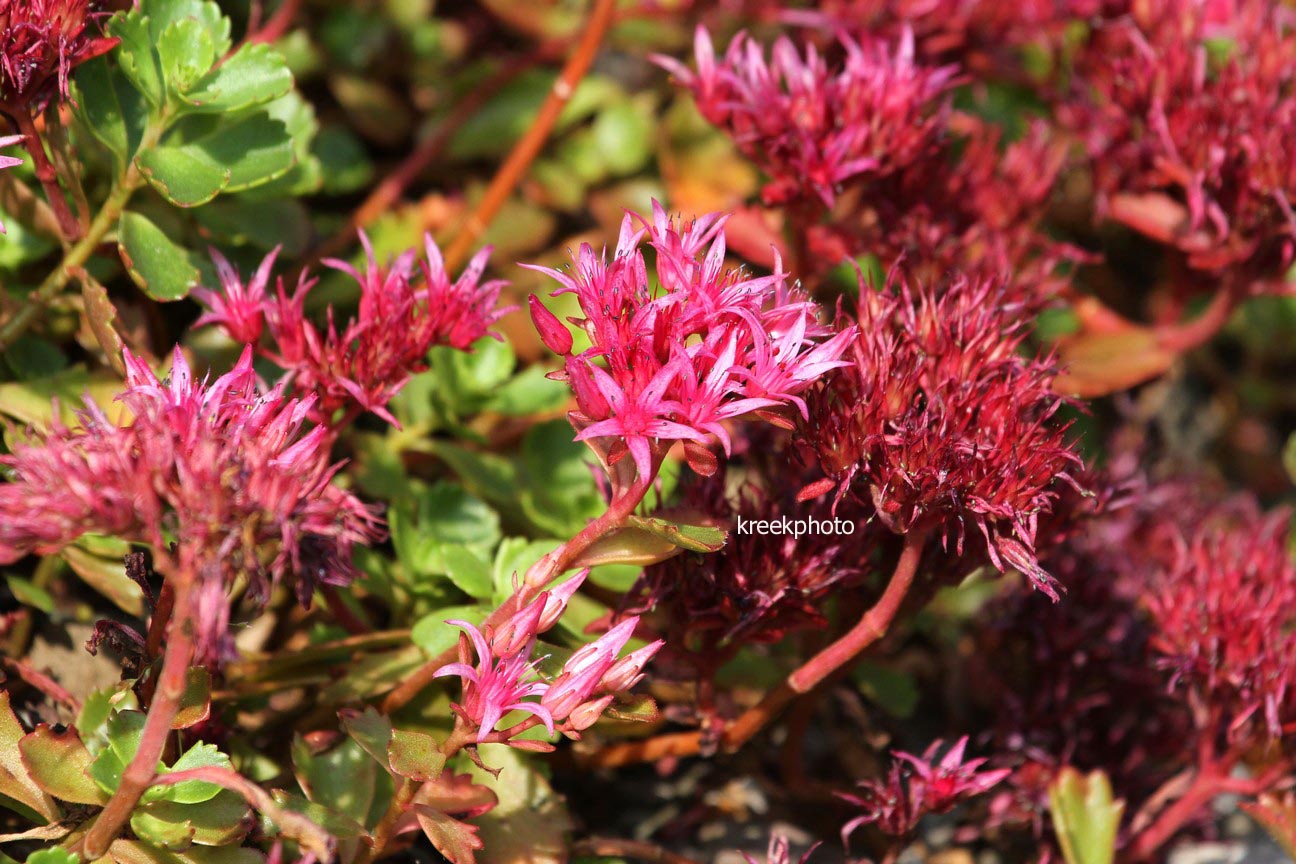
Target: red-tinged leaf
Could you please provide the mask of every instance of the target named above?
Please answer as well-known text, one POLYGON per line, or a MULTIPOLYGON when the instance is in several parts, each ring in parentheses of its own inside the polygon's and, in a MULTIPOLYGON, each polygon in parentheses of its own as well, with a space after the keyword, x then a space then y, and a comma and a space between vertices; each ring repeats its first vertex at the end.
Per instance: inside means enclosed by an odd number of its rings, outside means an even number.
POLYGON ((400 775, 418 782, 425 782, 435 780, 441 775, 446 759, 436 740, 428 734, 415 731, 398 729, 393 731, 390 742, 387 747, 387 754, 391 770, 400 775))
POLYGON ((24 736, 24 730, 10 707, 10 700, 8 691, 0 690, 0 794, 10 798, 32 811, 47 822, 55 822, 61 817, 60 811, 55 801, 45 793, 30 775, 20 753, 20 741, 24 736))
POLYGON ((18 741, 22 759, 31 777, 42 790, 57 799, 82 804, 101 806, 107 802, 108 797, 91 778, 89 771, 94 759, 73 727, 59 733, 43 725, 18 741))
POLYGON ((1239 805, 1241 809, 1258 822, 1291 859, 1296 860, 1296 794, 1289 792, 1281 797, 1270 794, 1261 795, 1255 802, 1244 802, 1239 805))
POLYGON ((458 820, 434 808, 424 805, 415 805, 415 811, 417 820, 424 833, 435 848, 453 864, 476 864, 475 852, 484 848, 477 827, 458 820))
POLYGON ((173 729, 185 729, 203 722, 210 716, 211 704, 211 682, 210 673, 204 668, 196 667, 187 670, 185 690, 181 698, 180 710, 172 724, 173 729))
POLYGON ((1157 377, 1169 369, 1177 355, 1161 346, 1155 333, 1145 328, 1131 328, 1122 332, 1098 334, 1081 334, 1064 340, 1060 345, 1060 363, 1062 371, 1054 382, 1055 391, 1062 394, 1091 398, 1124 390, 1157 377))
POLYGON ((460 815, 467 819, 487 812, 499 802, 492 789, 474 782, 473 776, 444 772, 432 781, 423 784, 413 799, 414 804, 427 806, 442 812, 460 815))

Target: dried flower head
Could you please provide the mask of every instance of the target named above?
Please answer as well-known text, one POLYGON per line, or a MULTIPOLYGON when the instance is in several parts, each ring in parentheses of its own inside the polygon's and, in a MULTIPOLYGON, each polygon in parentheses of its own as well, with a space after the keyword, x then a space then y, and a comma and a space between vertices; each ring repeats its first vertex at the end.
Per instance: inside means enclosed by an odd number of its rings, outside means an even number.
POLYGON ((710 122, 725 129, 748 157, 759 163, 771 179, 763 192, 767 203, 785 203, 800 197, 817 199, 830 208, 843 186, 849 181, 884 177, 925 156, 942 135, 948 110, 947 92, 954 79, 953 67, 928 68, 915 63, 912 34, 904 32, 895 48, 879 40, 856 41, 845 37, 840 42, 846 57, 836 72, 813 46, 806 47, 803 56, 786 37, 776 41, 768 61, 761 46, 745 35, 736 36, 718 63, 709 34, 700 27, 695 35, 696 74, 668 56, 656 60, 694 93, 700 111, 710 122))
POLYGON ((944 813, 965 800, 985 793, 1012 772, 1004 769, 980 771, 987 759, 981 758, 963 761, 968 738, 964 737, 958 741, 937 761, 944 742, 936 741, 920 757, 902 752, 895 752, 886 781, 874 780, 859 782, 860 794, 838 793, 841 798, 861 808, 864 813, 846 823, 842 830, 843 842, 848 843, 850 835, 862 825, 876 824, 882 832, 893 837, 906 837, 914 831, 922 817, 930 813, 944 813))
POLYGON ((351 548, 381 537, 380 522, 371 510, 330 482, 337 468, 329 462, 327 430, 303 428, 312 403, 285 398, 280 387, 265 393, 257 386, 249 348, 231 371, 210 382, 195 379, 177 347, 168 381, 163 383, 143 361, 126 351, 127 382, 120 398, 132 418, 125 426, 112 423, 97 404, 87 400, 77 429, 54 422, 49 432, 32 433, 0 461, 9 471, 9 481, 0 485, 0 561, 10 562, 30 553, 53 553, 90 531, 149 545, 160 556, 176 544, 177 568, 198 581, 204 631, 198 635, 199 656, 210 661, 221 655, 229 607, 224 592, 240 574, 249 580, 251 598, 266 600, 270 583, 291 576, 304 605, 320 583, 343 585, 351 579, 351 548))
POLYGON ((454 283, 447 276, 440 250, 430 236, 425 237, 425 256, 416 274, 414 249, 406 252, 386 266, 379 265, 366 235, 360 234, 367 261, 362 271, 336 259, 324 262, 357 281, 360 297, 357 315, 339 332, 331 306, 323 331, 305 317, 305 300, 316 281, 303 273, 294 291, 288 293, 280 276, 275 297, 267 296, 271 269, 277 250, 268 255, 247 285, 218 253, 214 253, 222 290, 200 289, 196 294, 210 309, 196 324, 218 324, 236 341, 256 345, 264 327, 274 345, 261 352, 290 373, 295 387, 316 397, 311 417, 328 424, 339 410, 372 412, 396 424, 386 406, 414 373, 425 369, 427 351, 440 344, 465 351, 510 309, 496 309, 502 281, 480 282, 490 250, 482 249, 454 283))
POLYGON ((77 65, 109 51, 118 43, 118 39, 93 35, 93 19, 99 15, 103 5, 97 0, 0 0, 0 105, 5 111, 40 109, 56 92, 66 98, 71 70, 77 65))
POLYGON ((1078 62, 1077 93, 1059 114, 1087 143, 1101 207, 1107 214, 1181 250, 1191 268, 1214 275, 1223 273, 1241 289, 1258 290, 1279 279, 1291 264, 1296 246, 1296 217, 1291 206, 1296 193, 1296 164, 1289 157, 1290 142, 1296 134, 1296 33, 1282 4, 1259 0, 1225 4, 1183 0, 1152 0, 1131 5, 1130 12, 1101 26, 1078 62))
POLYGON ((828 478, 802 491, 807 499, 836 487, 838 499, 848 494, 869 505, 882 523, 901 535, 917 529, 935 531, 961 555, 969 527, 982 535, 990 562, 1000 570, 1010 565, 1028 575, 1035 586, 1056 598, 1055 582, 1036 561, 1035 538, 1038 520, 1054 504, 1059 482, 1072 482, 1069 472, 1081 462, 1066 438, 1066 426, 1052 420, 1062 401, 1050 390, 1055 372, 1047 360, 1026 358, 1017 353, 1024 337, 1022 309, 992 281, 956 276, 939 296, 927 285, 915 290, 895 271, 882 292, 862 284, 848 366, 834 373, 812 395, 805 439, 828 478))
POLYGON ((1276 740, 1296 718, 1296 567, 1290 552, 1290 514, 1284 510, 1262 514, 1252 500, 1238 499, 1215 508, 1200 521, 1178 530, 1168 528, 1172 551, 1150 581, 1143 600, 1155 626, 1152 645, 1163 657, 1162 666, 1172 671, 1171 687, 1189 689, 1196 704, 1207 706, 1211 734, 1220 723, 1232 734, 1245 739, 1256 732, 1276 740))
MULTIPOLYGON (((652 222, 627 213, 612 261, 584 244, 576 254, 573 273, 531 266, 561 283, 555 294, 574 293, 585 316, 572 321, 586 332, 592 347, 579 354, 570 354, 570 340, 561 338, 562 325, 536 301, 531 307, 537 327, 551 348, 568 348, 561 377, 571 382, 580 409, 571 415, 580 440, 592 440, 610 466, 628 455, 640 478, 650 478, 673 440, 700 443, 714 437, 728 453, 730 441, 725 422, 754 413, 788 424, 782 417, 793 406, 805 413, 800 394, 824 373, 843 364, 840 355, 850 337, 847 331, 820 342, 828 329, 818 323, 816 305, 787 286, 784 272, 753 278, 725 267, 724 217, 712 214, 679 226, 655 202, 652 222), (651 284, 641 245, 645 235, 656 254, 656 285, 651 284)), ((715 470, 715 459, 701 445, 685 449, 694 468, 705 474, 715 470)))

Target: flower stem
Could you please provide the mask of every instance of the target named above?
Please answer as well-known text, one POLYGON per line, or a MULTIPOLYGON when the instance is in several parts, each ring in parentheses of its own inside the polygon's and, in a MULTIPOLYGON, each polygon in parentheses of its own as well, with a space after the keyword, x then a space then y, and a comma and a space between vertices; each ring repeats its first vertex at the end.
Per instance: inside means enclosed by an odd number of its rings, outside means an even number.
POLYGON ((135 754, 124 770, 121 782, 82 840, 83 851, 90 861, 102 857, 128 820, 140 798, 154 780, 186 687, 187 673, 195 654, 193 609, 190 601, 191 586, 179 583, 176 587, 175 605, 162 667, 135 754))
POLYGON ((31 114, 21 106, 3 108, 23 136, 23 144, 32 159, 35 175, 45 191, 47 199, 57 218, 64 240, 68 243, 74 243, 83 236, 85 230, 72 211, 58 181, 58 172, 45 151, 43 137, 37 128, 31 114))
MULTIPOLYGON (((129 159, 100 210, 82 237, 67 250, 61 263, 27 298, 26 303, 11 317, 0 326, 0 351, 9 346, 34 323, 40 310, 50 303, 67 284, 78 268, 82 267, 95 251, 105 236, 113 229, 130 199, 143 181, 133 159, 129 159)), ((165 128, 167 119, 163 117, 146 129, 139 147, 140 152, 156 144, 165 128)))
MULTIPOLYGON (((848 632, 809 659, 772 690, 756 705, 746 711, 727 727, 722 737, 722 746, 728 753, 739 749, 796 698, 812 690, 834 672, 845 667, 886 633, 913 583, 927 537, 926 531, 916 530, 906 535, 903 549, 883 595, 848 632)), ((702 733, 693 731, 665 735, 638 741, 621 742, 599 750, 589 759, 601 768, 697 754, 702 746, 702 733)))
POLYGON ((582 35, 531 126, 510 152, 489 185, 482 199, 463 225, 445 255, 447 270, 453 271, 462 265, 540 151, 564 108, 596 57, 604 36, 614 18, 616 0, 594 0, 594 6, 582 35))

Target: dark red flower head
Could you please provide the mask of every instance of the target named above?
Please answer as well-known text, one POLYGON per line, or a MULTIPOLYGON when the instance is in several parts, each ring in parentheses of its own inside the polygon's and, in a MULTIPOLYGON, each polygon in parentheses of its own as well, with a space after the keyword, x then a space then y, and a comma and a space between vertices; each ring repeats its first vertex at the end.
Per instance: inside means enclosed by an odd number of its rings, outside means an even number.
POLYGON ((736 36, 718 64, 709 34, 699 27, 695 38, 696 74, 669 57, 656 60, 693 91, 702 115, 731 134, 741 150, 771 176, 763 197, 772 204, 807 196, 831 207, 843 185, 855 179, 886 175, 924 155, 942 134, 948 109, 946 94, 954 78, 953 67, 925 67, 914 62, 912 34, 905 33, 895 47, 881 41, 841 40, 845 59, 835 72, 815 47, 806 47, 803 55, 786 37, 775 43, 768 61, 760 45, 745 35, 736 36))
POLYGON ((863 284, 855 318, 856 336, 845 356, 852 364, 831 374, 812 395, 805 439, 829 478, 803 494, 821 494, 836 485, 838 499, 848 495, 871 505, 880 521, 899 534, 919 529, 937 532, 961 554, 967 531, 981 534, 990 562, 998 568, 1013 567, 1028 575, 1036 587, 1056 598, 1055 582, 1038 564, 1034 547, 1038 520, 1051 509, 1062 483, 1081 462, 1066 438, 1066 427, 1052 417, 1063 402, 1050 390, 1056 372, 1046 359, 1026 359, 1019 352, 1024 335, 1021 305, 1009 301, 1000 285, 956 276, 939 295, 927 285, 914 290, 895 273, 881 292, 863 284))
POLYGON ((945 813, 963 801, 988 791, 1012 772, 1005 770, 980 771, 987 759, 981 758, 963 761, 968 738, 958 740, 936 761, 944 742, 936 741, 920 757, 896 751, 886 780, 861 781, 857 795, 839 793, 839 797, 863 809, 864 813, 846 824, 841 831, 844 843, 857 828, 867 824, 876 824, 881 831, 893 837, 906 837, 914 831, 922 817, 930 813, 945 813))
POLYGON ((1181 250, 1191 268, 1209 274, 1231 273, 1241 289, 1260 290, 1279 279, 1291 264, 1296 246, 1296 162, 1289 154, 1296 134, 1296 35, 1287 6, 1267 0, 1204 3, 1199 0, 1146 0, 1131 4, 1130 13, 1100 26, 1078 62, 1077 93, 1060 115, 1087 143, 1101 207, 1111 216, 1181 250))
POLYGON ((93 20, 103 5, 97 0, 0 0, 0 102, 15 108, 20 105, 40 109, 55 92, 67 96, 70 72, 75 66, 111 50, 120 40, 95 35, 93 20))
POLYGON ((1216 508, 1197 524, 1181 529, 1167 527, 1174 545, 1165 565, 1152 577, 1144 601, 1156 627, 1152 643, 1173 673, 1172 686, 1190 688, 1199 704, 1207 705, 1215 722, 1226 724, 1233 734, 1243 734, 1254 728, 1276 739, 1296 717, 1296 568, 1290 550, 1290 513, 1284 510, 1264 514, 1250 500, 1237 500, 1216 508))

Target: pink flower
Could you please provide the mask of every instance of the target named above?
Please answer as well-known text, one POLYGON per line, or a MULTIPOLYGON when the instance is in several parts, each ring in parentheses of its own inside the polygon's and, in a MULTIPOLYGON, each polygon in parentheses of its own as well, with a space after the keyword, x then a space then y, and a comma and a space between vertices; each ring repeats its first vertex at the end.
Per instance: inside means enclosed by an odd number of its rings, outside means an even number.
POLYGON ((437 671, 434 677, 459 676, 463 682, 463 695, 456 707, 458 713, 477 727, 477 742, 484 742, 505 714, 515 710, 531 714, 542 722, 551 735, 554 731, 554 718, 546 706, 528 699, 546 692, 549 686, 538 680, 530 654, 530 645, 526 652, 496 656, 493 646, 476 626, 462 620, 450 620, 445 623, 460 627, 467 636, 460 639, 460 662, 448 664, 437 671), (467 663, 467 642, 470 638, 478 661, 475 667, 467 663))
POLYGON ((210 250, 221 285, 221 291, 198 287, 191 293, 210 308, 193 323, 194 328, 210 324, 220 325, 235 342, 256 346, 262 333, 267 303, 266 289, 270 280, 272 267, 281 247, 276 247, 261 263, 253 277, 244 285, 237 271, 221 253, 214 248, 210 250))
POLYGON ((460 639, 460 661, 446 665, 436 672, 436 677, 459 676, 463 681, 463 697, 454 710, 466 721, 474 725, 478 743, 485 742, 506 713, 516 710, 532 714, 552 735, 557 730, 575 736, 597 720, 617 695, 639 681, 643 667, 661 646, 660 642, 649 645, 617 661, 617 655, 637 626, 637 618, 628 619, 570 656, 552 683, 540 680, 531 657, 536 645, 536 630, 547 607, 555 598, 544 593, 493 633, 485 633, 466 621, 448 620, 467 634, 460 639), (478 660, 475 666, 469 664, 468 646, 471 641, 478 660))
MULTIPOLYGON (((715 461, 701 445, 714 437, 728 453, 726 423, 756 413, 769 415, 792 406, 805 409, 799 395, 827 371, 845 364, 840 357, 851 337, 845 334, 821 342, 828 330, 815 320, 816 306, 785 283, 786 273, 750 278, 725 266, 724 216, 712 213, 685 225, 670 219, 656 202, 652 221, 627 213, 612 260, 585 244, 576 252, 571 272, 534 267, 561 284, 555 294, 574 293, 585 317, 573 320, 591 340, 591 347, 580 354, 565 353, 565 370, 558 375, 571 383, 579 407, 571 416, 580 440, 590 441, 611 466, 627 454, 639 477, 651 477, 673 441, 692 442, 685 452, 697 470, 714 470, 715 461), (656 285, 652 284, 641 246, 646 237, 655 254, 656 285)), ((570 351, 567 329, 535 301, 532 315, 547 344, 570 351)))
POLYGON ((328 440, 322 428, 303 428, 312 403, 286 399, 280 387, 265 393, 257 386, 249 347, 232 370, 209 383, 195 379, 177 347, 169 380, 163 383, 143 361, 126 351, 127 382, 120 397, 133 419, 123 427, 114 423, 89 399, 76 430, 55 422, 49 432, 31 434, 0 461, 10 469, 10 481, 0 485, 0 563, 34 552, 48 555, 91 531, 149 545, 160 555, 175 542, 179 565, 201 581, 200 603, 211 612, 199 637, 201 658, 213 660, 225 650, 223 592, 241 575, 248 577, 252 599, 267 600, 270 582, 293 576, 300 601, 306 605, 318 583, 344 584, 352 578, 351 548, 381 538, 380 522, 371 510, 330 482, 337 467, 329 463, 328 440))
MULTIPOLYGON (((1074 483, 1069 472, 1081 464, 1062 424, 1051 419, 1063 402, 1051 391, 1055 371, 1047 359, 1026 359, 1017 353, 1024 338, 1021 310, 996 283, 959 276, 947 284, 939 297, 931 286, 919 288, 916 297, 902 277, 895 273, 882 293, 862 283, 848 367, 833 373, 812 395, 804 439, 839 492, 869 506, 884 525, 901 535, 917 528, 935 530, 962 555, 967 526, 978 529, 990 562, 1001 571, 1009 564, 1027 575, 1035 586, 1056 599, 1055 582, 1036 561, 1035 540, 1038 517, 1049 512, 1062 483, 1074 483)), ((812 484, 803 495, 814 498, 833 484, 812 484)))
POLYGON ((358 282, 360 298, 358 314, 339 330, 332 307, 328 308, 323 330, 305 318, 305 300, 316 281, 303 274, 291 295, 279 278, 275 298, 265 298, 274 251, 264 261, 245 288, 236 273, 217 255, 224 295, 208 290, 198 295, 212 309, 196 323, 218 323, 237 341, 256 343, 263 321, 275 345, 260 352, 290 373, 293 386, 316 397, 312 418, 330 424, 339 410, 372 412, 396 424, 386 406, 413 374, 426 368, 426 355, 433 346, 444 345, 464 351, 509 310, 495 308, 503 281, 480 282, 489 250, 479 251, 457 281, 449 281, 439 249, 428 235, 419 274, 414 271, 415 251, 409 250, 384 267, 378 264, 366 235, 360 235, 368 259, 362 271, 336 259, 324 262, 358 282))

